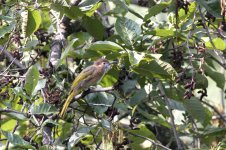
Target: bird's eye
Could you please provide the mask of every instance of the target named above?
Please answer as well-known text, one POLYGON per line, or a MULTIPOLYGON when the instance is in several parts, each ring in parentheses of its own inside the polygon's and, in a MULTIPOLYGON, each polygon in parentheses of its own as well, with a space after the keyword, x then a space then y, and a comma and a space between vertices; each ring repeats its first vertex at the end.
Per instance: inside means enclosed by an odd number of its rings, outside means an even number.
POLYGON ((105 62, 102 63, 105 65, 105 62))

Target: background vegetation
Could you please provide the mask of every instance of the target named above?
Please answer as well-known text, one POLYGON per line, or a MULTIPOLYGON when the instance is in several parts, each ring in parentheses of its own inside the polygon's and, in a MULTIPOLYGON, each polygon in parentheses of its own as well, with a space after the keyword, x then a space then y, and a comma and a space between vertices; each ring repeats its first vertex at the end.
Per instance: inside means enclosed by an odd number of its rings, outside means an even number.
POLYGON ((0 134, 0 149, 80 149, 199 149, 226 149, 225 106, 225 83, 226 53, 225 34, 226 28, 225 15, 226 6, 224 0, 113 0, 77 0, 71 1, 67 0, 61 1, 55 0, 51 1, 41 0, 0 0, 0 7, 0 134), (120 61, 104 77, 97 87, 84 92, 76 97, 70 107, 65 118, 59 119, 57 115, 67 95, 73 80, 81 70, 103 55, 109 60, 116 60, 120 61))

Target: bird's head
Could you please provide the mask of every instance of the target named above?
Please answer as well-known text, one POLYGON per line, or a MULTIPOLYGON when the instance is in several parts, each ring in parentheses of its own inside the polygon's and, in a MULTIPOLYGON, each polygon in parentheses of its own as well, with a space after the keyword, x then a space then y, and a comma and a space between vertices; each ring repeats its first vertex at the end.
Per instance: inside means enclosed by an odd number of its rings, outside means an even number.
POLYGON ((99 68, 103 69, 104 72, 106 72, 110 69, 111 65, 111 64, 107 59, 102 58, 98 59, 98 60, 94 62, 94 65, 99 68))

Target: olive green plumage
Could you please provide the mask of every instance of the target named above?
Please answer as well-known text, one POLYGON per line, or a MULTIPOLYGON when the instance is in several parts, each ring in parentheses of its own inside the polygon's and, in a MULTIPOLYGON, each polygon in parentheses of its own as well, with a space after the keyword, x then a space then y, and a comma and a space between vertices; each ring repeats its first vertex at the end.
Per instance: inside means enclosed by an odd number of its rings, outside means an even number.
POLYGON ((101 58, 94 62, 94 64, 86 68, 77 76, 73 82, 70 90, 69 95, 66 100, 63 106, 59 115, 61 117, 63 117, 65 114, 67 110, 67 109, 71 102, 73 98, 77 95, 83 90, 93 85, 94 85, 101 80, 101 79, 104 75, 109 69, 110 68, 110 64, 108 60, 101 58))

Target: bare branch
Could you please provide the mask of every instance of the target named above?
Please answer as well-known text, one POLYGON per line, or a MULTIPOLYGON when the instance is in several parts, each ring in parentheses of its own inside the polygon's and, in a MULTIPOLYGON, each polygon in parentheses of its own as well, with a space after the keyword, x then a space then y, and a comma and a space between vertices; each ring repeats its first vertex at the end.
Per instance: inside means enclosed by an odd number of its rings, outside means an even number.
POLYGON ((21 69, 24 69, 22 70, 26 69, 26 67, 20 63, 17 59, 12 56, 4 47, 0 46, 0 50, 7 58, 10 62, 12 62, 21 69))
POLYGON ((173 132, 177 145, 177 146, 179 150, 183 150, 183 148, 177 132, 176 129, 176 127, 174 121, 174 117, 172 111, 172 109, 170 105, 168 97, 167 97, 163 88, 163 86, 161 82, 159 80, 158 82, 158 87, 160 91, 161 95, 163 95, 165 102, 168 108, 169 116, 170 114, 171 125, 173 132))
POLYGON ((148 141, 155 145, 157 148, 157 146, 162 148, 166 150, 171 150, 171 149, 159 143, 158 143, 151 139, 141 135, 130 132, 127 132, 130 134, 134 136, 139 137, 148 141))
POLYGON ((225 65, 225 61, 223 60, 225 60, 222 55, 217 52, 216 49, 217 51, 215 44, 214 44, 211 36, 209 30, 208 26, 206 24, 205 19, 201 10, 201 8, 199 5, 198 8, 202 21, 202 23, 206 31, 207 35, 209 38, 211 44, 214 49, 214 52, 220 57, 222 62, 223 62, 223 65, 225 65))
POLYGON ((214 110, 215 113, 218 114, 220 119, 226 123, 226 120, 222 114, 212 105, 205 101, 201 101, 201 102, 209 107, 214 110))
POLYGON ((19 78, 26 78, 26 76, 22 76, 14 75, 8 75, 0 74, 0 76, 4 77, 8 77, 19 78))
POLYGON ((0 113, 15 113, 23 115, 28 118, 29 118, 30 115, 29 114, 18 111, 10 109, 4 109, 0 108, 0 113))
POLYGON ((105 87, 107 88, 102 88, 88 89, 88 90, 83 92, 83 93, 80 94, 75 96, 74 99, 74 101, 84 97, 89 94, 91 93, 102 92, 109 92, 114 90, 114 87, 105 87))

